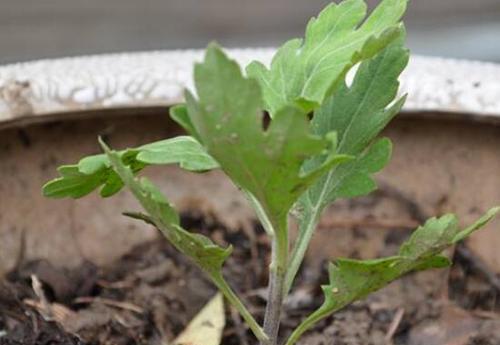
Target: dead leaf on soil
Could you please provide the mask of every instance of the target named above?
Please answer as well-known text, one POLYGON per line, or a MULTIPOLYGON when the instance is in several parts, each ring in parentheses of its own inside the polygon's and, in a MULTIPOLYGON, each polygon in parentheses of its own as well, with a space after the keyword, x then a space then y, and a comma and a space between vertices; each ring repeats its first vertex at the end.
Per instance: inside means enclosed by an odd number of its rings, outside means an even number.
POLYGON ((197 315, 193 319, 182 333, 174 340, 173 345, 220 345, 222 337, 222 333, 225 325, 225 318, 223 298, 221 294, 219 293, 209 301, 197 315))

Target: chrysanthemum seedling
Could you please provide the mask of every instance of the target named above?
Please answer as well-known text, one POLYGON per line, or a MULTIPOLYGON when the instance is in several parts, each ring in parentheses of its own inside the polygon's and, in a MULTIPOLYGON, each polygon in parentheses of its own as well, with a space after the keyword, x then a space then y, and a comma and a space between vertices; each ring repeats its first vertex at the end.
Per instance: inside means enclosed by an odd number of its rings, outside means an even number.
MULTIPOLYGON (((155 225, 179 251, 188 256, 205 271, 231 304, 238 310, 262 345, 276 345, 283 302, 293 283, 323 210, 337 199, 365 195, 377 187, 371 175, 383 169, 390 157, 392 145, 389 139, 376 137, 402 107, 405 97, 397 98, 399 76, 407 64, 409 53, 404 47, 405 32, 401 20, 406 8, 407 0, 383 0, 369 16, 364 0, 347 0, 339 4, 332 3, 307 25, 305 39, 292 39, 279 48, 269 68, 256 61, 247 66, 246 73, 215 44, 209 44, 203 61, 194 66, 195 95, 186 90, 185 103, 171 109, 171 117, 190 134, 122 151, 113 151, 101 142, 105 154, 83 158, 78 164, 59 167, 60 177, 46 184, 43 189, 45 196, 79 198, 98 188, 103 197, 109 197, 125 186, 135 195, 145 211, 126 214, 155 225), (264 324, 260 326, 222 276, 222 267, 232 249, 219 247, 208 238, 181 228, 178 214, 161 192, 147 179, 135 177, 144 167, 153 164, 178 164, 184 169, 199 172, 220 168, 247 197, 272 240, 272 261, 270 268, 269 289, 264 324), (299 237, 290 245, 288 219, 292 214, 299 221, 299 237), (359 63, 351 83, 346 84, 346 74, 359 63), (264 111, 271 116, 267 129, 263 125, 264 111)), ((456 216, 450 215, 431 219, 418 228, 395 256, 374 260, 337 259, 329 268, 329 284, 323 287, 325 298, 323 305, 304 320, 286 341, 286 345, 293 345, 301 335, 320 320, 411 271, 449 266, 450 261, 440 253, 482 226, 500 211, 495 207, 467 229, 460 230, 456 216)))

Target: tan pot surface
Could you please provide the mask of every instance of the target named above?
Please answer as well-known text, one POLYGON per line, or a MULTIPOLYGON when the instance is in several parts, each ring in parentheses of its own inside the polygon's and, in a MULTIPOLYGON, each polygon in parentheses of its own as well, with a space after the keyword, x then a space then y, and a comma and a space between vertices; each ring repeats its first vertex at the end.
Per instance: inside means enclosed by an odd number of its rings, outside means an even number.
MULTIPOLYGON (((198 51, 131 54, 65 59, 0 67, 0 162, 0 275, 13 267, 19 260, 43 257, 62 265, 71 266, 78 264, 84 257, 102 265, 123 254, 134 245, 154 236, 154 230, 119 215, 124 210, 134 210, 138 206, 126 191, 111 199, 101 200, 95 195, 78 200, 47 200, 39 193, 42 184, 56 175, 55 168, 60 164, 78 161, 78 157, 99 151, 95 137, 103 134, 115 148, 133 146, 173 135, 177 132, 167 115, 166 106, 179 102, 183 87, 190 87, 192 62, 200 58, 198 51)), ((378 176, 381 183, 397 189, 420 205, 427 215, 449 211, 457 212, 466 223, 488 208, 500 202, 500 94, 500 67, 496 65, 415 57, 402 79, 403 92, 408 92, 410 97, 402 117, 393 123, 385 133, 395 141, 395 151, 390 165, 378 176)), ((166 192, 180 209, 198 208, 217 217, 229 226, 250 226, 254 217, 245 200, 219 171, 198 175, 184 172, 175 167, 149 169, 148 173, 166 192)), ((472 237, 468 243, 492 267, 500 273, 500 221, 495 221, 487 230, 472 237)), ((314 243, 316 258, 342 255, 349 240, 349 233, 341 230, 335 232, 324 225, 317 233, 314 243)), ((231 54, 244 63, 256 57, 267 62, 272 50, 232 50, 231 54)), ((341 205, 326 215, 323 224, 357 216, 341 205)), ((399 209, 388 205, 387 209, 377 210, 384 219, 401 219, 399 209)), ((363 255, 370 257, 370 248, 366 247, 363 255)))

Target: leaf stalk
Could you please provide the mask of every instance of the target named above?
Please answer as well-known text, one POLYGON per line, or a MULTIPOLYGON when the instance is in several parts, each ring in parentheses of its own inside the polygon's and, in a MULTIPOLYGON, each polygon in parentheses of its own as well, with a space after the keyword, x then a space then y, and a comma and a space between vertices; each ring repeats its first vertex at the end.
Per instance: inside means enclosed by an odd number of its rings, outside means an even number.
POLYGON ((221 291, 225 297, 234 308, 238 311, 249 327, 258 340, 264 344, 268 345, 269 338, 264 331, 232 289, 224 278, 220 272, 209 272, 210 276, 217 287, 221 291))

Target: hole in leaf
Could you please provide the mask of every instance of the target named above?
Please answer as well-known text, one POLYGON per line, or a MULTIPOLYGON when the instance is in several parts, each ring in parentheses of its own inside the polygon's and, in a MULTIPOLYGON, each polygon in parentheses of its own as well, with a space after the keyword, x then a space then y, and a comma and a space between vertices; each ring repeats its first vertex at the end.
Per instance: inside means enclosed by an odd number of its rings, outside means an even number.
POLYGON ((271 122, 271 118, 269 113, 266 111, 264 111, 262 117, 262 127, 265 132, 268 129, 271 122))

